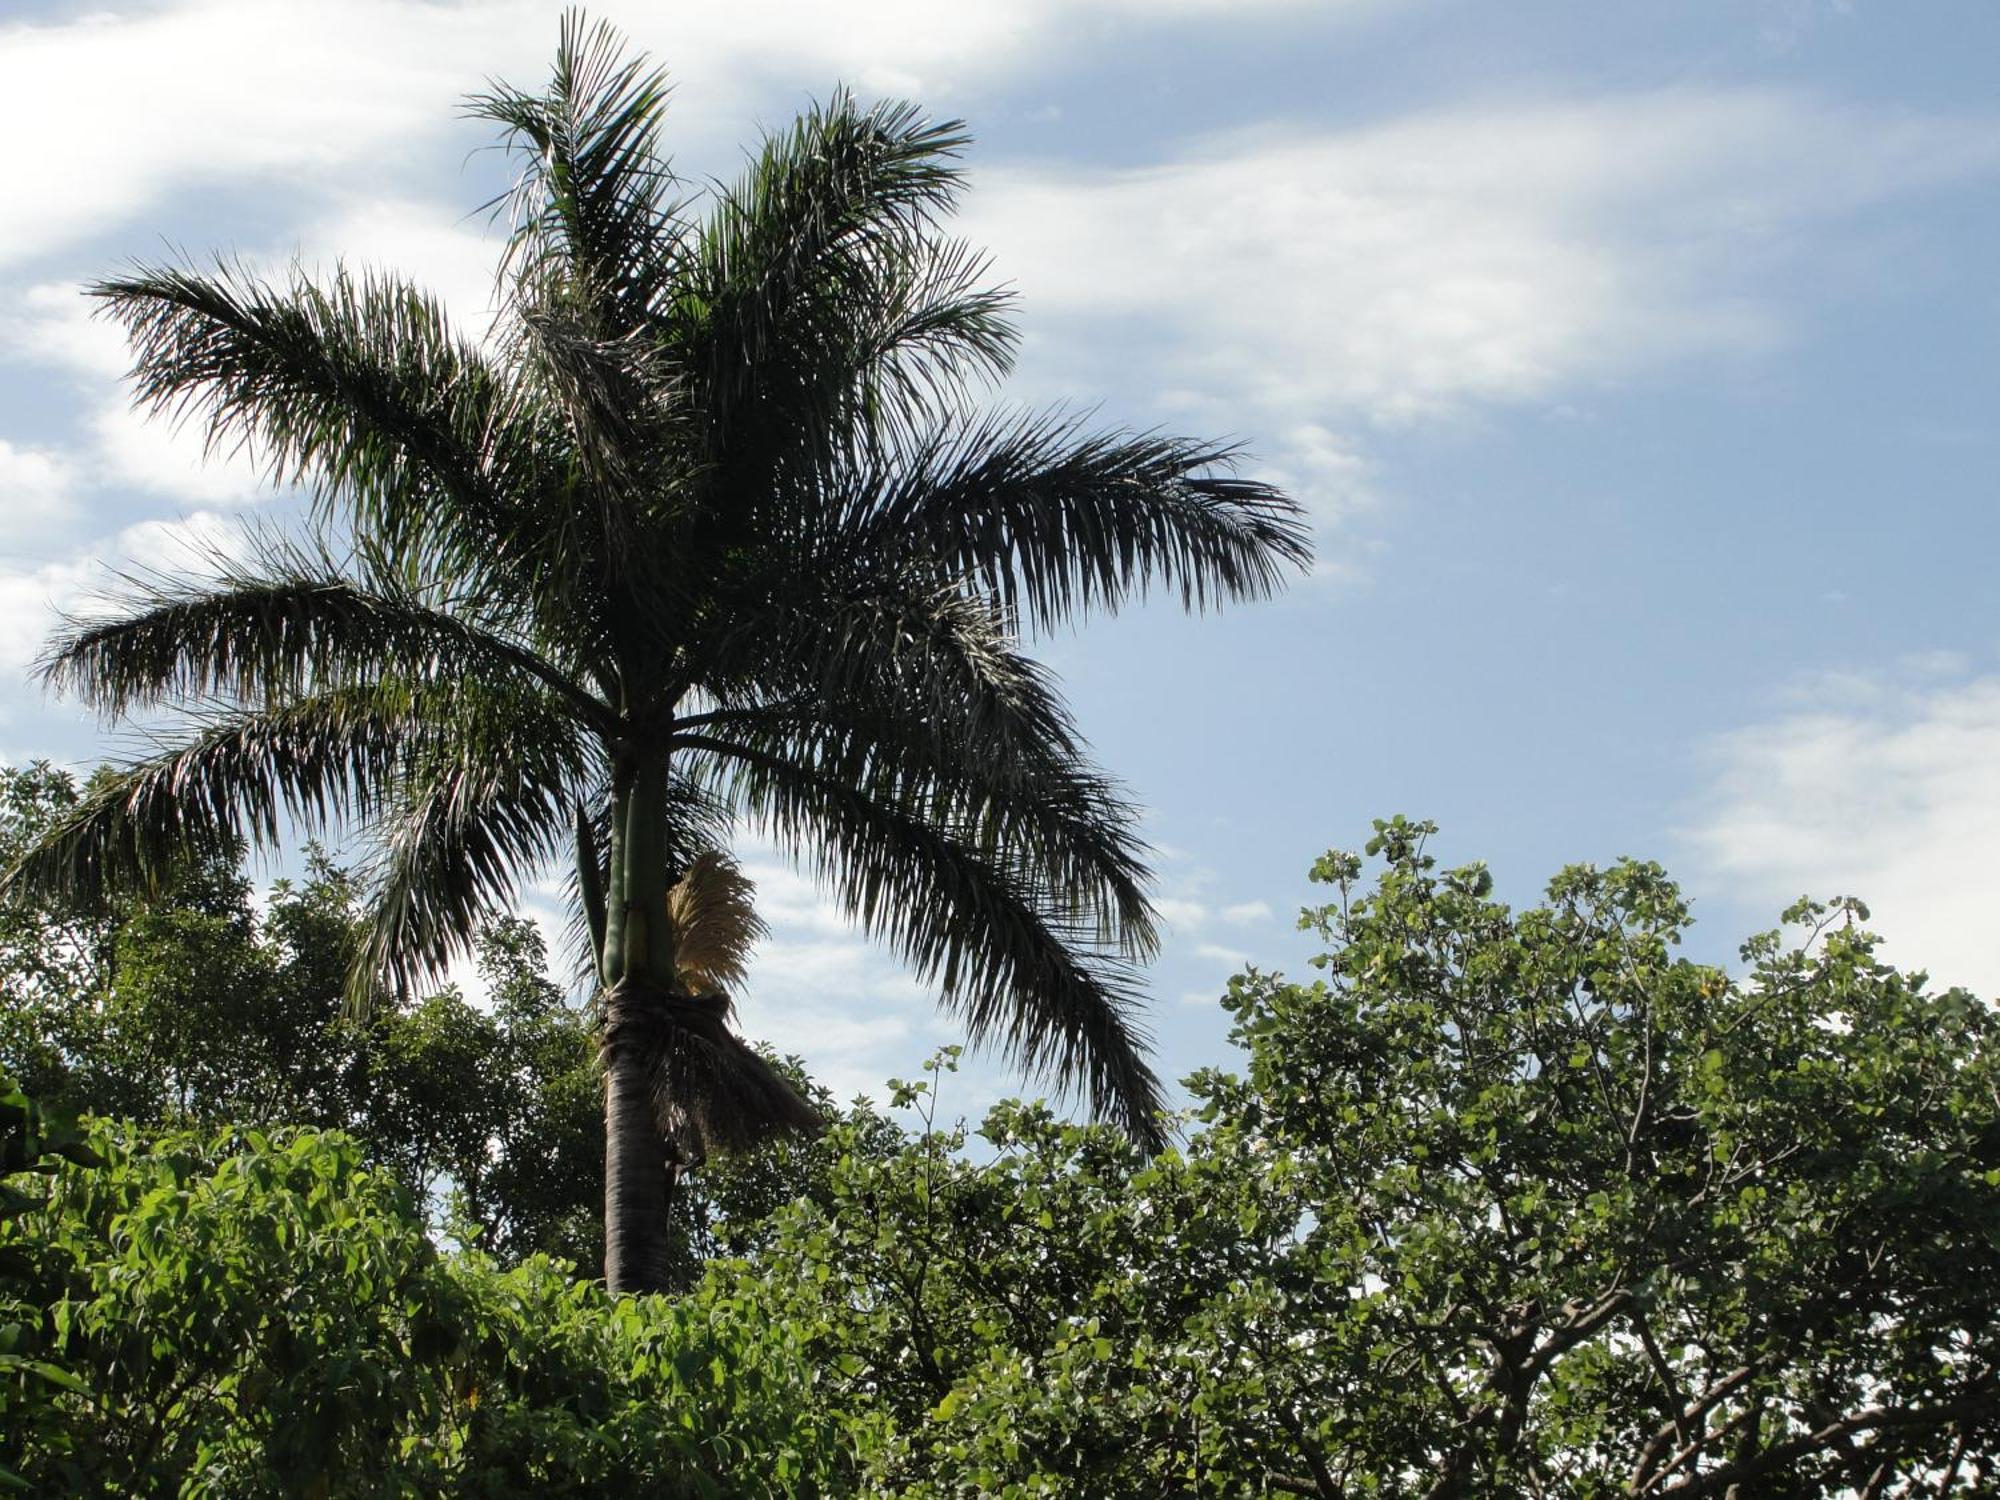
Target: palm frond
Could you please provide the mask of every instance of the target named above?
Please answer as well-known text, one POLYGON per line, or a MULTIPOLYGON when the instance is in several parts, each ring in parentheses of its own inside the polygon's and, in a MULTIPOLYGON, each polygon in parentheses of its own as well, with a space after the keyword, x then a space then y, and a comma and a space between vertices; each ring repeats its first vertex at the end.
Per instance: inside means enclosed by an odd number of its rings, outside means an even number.
POLYGON ((471 952, 481 926, 504 911, 523 879, 555 856, 572 828, 571 813, 580 795, 603 774, 593 743, 579 734, 575 720, 541 696, 473 692, 455 704, 449 727, 434 735, 388 784, 370 829, 374 844, 368 938, 350 976, 349 1007, 364 1013, 378 984, 402 993, 442 973, 454 957, 471 952))
POLYGON ((109 774, 5 876, 9 895, 30 890, 93 907, 120 888, 154 889, 184 860, 234 845, 274 846, 287 820, 312 833, 371 809, 424 732, 424 715, 407 689, 396 685, 339 689, 278 707, 218 714, 194 727, 180 743, 109 774))
POLYGON ((1016 299, 1012 289, 991 284, 991 259, 962 240, 926 240, 912 250, 886 260, 873 278, 858 278, 847 305, 839 309, 848 332, 846 349, 836 351, 822 380, 845 380, 855 388, 871 417, 889 437, 909 437, 921 421, 945 418, 962 404, 965 384, 971 379, 997 379, 1012 370, 1020 335, 1009 314, 1016 299))
POLYGON ((333 684, 389 678, 412 681, 465 678, 529 679, 559 696, 587 723, 608 724, 612 712, 554 663, 511 637, 503 624, 482 624, 483 601, 459 601, 437 590, 419 590, 379 568, 354 577, 323 549, 264 537, 246 561, 217 556, 210 576, 127 575, 116 616, 70 620, 52 639, 40 665, 44 680, 113 718, 171 703, 221 696, 248 703, 279 701, 333 684))
POLYGON ((747 442, 788 416, 808 432, 848 426, 841 412, 856 393, 856 380, 901 355, 908 363, 927 353, 955 363, 1003 369, 1013 350, 1014 332, 1001 315, 1005 296, 977 292, 983 262, 938 240, 932 230, 955 204, 964 177, 958 161, 969 139, 960 121, 931 122, 909 104, 883 104, 864 111, 844 90, 765 142, 742 180, 718 193, 686 271, 688 295, 663 326, 696 383, 714 457, 746 456, 747 442), (833 405, 807 406, 814 393, 833 405))
POLYGON ((786 523, 770 504, 793 498, 786 484, 764 482, 760 476, 788 469, 809 477, 853 450, 873 454, 914 441, 931 423, 965 412, 971 383, 995 379, 1011 368, 1019 336, 1009 315, 1014 293, 989 283, 990 261, 964 242, 924 236, 907 242, 866 242, 859 252, 821 267, 781 313, 771 309, 753 387, 730 393, 713 409, 727 424, 711 434, 712 451, 742 497, 735 512, 744 528, 786 523))
POLYGON ((905 589, 877 576, 870 589, 803 598, 789 628, 774 628, 757 640, 771 655, 759 658, 754 680, 788 696, 688 719, 684 728, 865 786, 887 775, 926 794, 991 844, 1013 844, 1071 914, 1088 914, 1097 940, 1116 944, 1128 957, 1150 956, 1158 937, 1147 895, 1151 882, 1134 810, 1113 782, 1097 771, 1044 667, 1019 651, 991 603, 949 588, 905 589))
POLYGON ((814 768, 822 776, 860 786, 892 785, 985 856, 1006 857, 1078 939, 1131 960, 1146 960, 1158 952, 1159 932, 1150 897, 1152 875, 1137 830, 1137 813, 1114 783, 1079 757, 1041 765, 1032 773, 987 763, 971 745, 948 750, 897 718, 829 715, 821 724, 704 736, 679 736, 678 743, 724 757, 767 757, 814 768))
POLYGON ((1157 584, 1177 593, 1185 607, 1200 610, 1229 599, 1262 597, 1276 591, 1286 573, 1310 564, 1309 530, 1299 506, 1270 485, 1230 475, 1234 450, 1167 436, 1084 432, 1079 418, 1057 414, 938 424, 933 435, 916 448, 821 481, 837 492, 853 552, 932 562, 948 577, 966 577, 1039 627, 1048 627, 1095 608, 1114 609, 1157 584))
POLYGON ((634 641, 635 628, 664 637, 685 614, 687 549, 671 530, 689 507, 695 470, 678 378, 652 339, 640 332, 608 335, 578 289, 565 283, 546 292, 522 287, 518 296, 513 355, 546 410, 560 419, 571 461, 559 525, 566 536, 565 548, 583 567, 593 593, 603 601, 595 615, 612 656, 626 663, 642 657, 658 659, 649 642, 634 641))
POLYGON ((828 885, 846 913, 867 931, 886 940, 921 978, 938 982, 944 1003, 962 1017, 975 1044, 998 1044, 1019 1066, 1064 1088, 1081 1087, 1094 1109, 1150 1144, 1162 1142, 1160 1083, 1143 1059, 1143 1036, 1133 1018, 1141 1003, 1131 966, 1111 954, 1093 951, 1092 931, 1048 899, 1039 871, 1012 846, 987 840, 981 828, 961 826, 934 800, 887 775, 869 786, 737 746, 710 746, 714 774, 739 798, 751 821, 828 885))
POLYGON ((724 996, 692 997, 651 986, 641 978, 626 978, 606 993, 600 1039, 607 1061, 617 1049, 633 1048, 650 1083, 655 1123, 676 1161, 697 1162, 717 1153, 741 1151, 784 1136, 812 1136, 823 1130, 825 1121, 772 1062, 732 1033, 727 1024, 728 1002, 724 996))
POLYGON ((635 328, 677 259, 676 179, 659 147, 659 128, 669 94, 665 74, 641 57, 628 57, 620 34, 606 24, 589 25, 572 9, 562 17, 554 74, 546 91, 536 96, 499 83, 468 101, 468 115, 498 123, 522 167, 512 191, 492 206, 509 210, 514 226, 501 278, 523 283, 568 282, 582 289, 600 318, 600 335, 613 338, 635 328))
POLYGON ((990 752, 1006 757, 1021 746, 1046 744, 1069 750, 1077 744, 1075 726, 1040 664, 1021 652, 1000 611, 990 602, 907 566, 885 565, 879 558, 856 558, 851 565, 780 577, 769 600, 746 608, 700 645, 704 690, 728 711, 776 701, 805 713, 864 700, 905 711, 920 723, 985 741, 990 752))
POLYGON ((142 268, 89 289, 134 346, 134 403, 170 421, 198 421, 211 451, 250 450, 274 483, 311 485, 323 518, 339 506, 358 534, 399 566, 516 600, 547 634, 572 640, 580 654, 603 634, 591 611, 598 594, 583 584, 595 555, 568 544, 561 476, 567 462, 565 445, 516 383, 455 337, 434 298, 391 277, 338 272, 322 287, 297 274, 281 289, 226 263, 209 276, 183 267, 142 268))
POLYGON ((741 986, 746 981, 750 951, 769 930, 755 909, 755 885, 727 853, 707 849, 688 866, 667 893, 667 915, 676 972, 690 994, 698 996, 721 994, 741 986))

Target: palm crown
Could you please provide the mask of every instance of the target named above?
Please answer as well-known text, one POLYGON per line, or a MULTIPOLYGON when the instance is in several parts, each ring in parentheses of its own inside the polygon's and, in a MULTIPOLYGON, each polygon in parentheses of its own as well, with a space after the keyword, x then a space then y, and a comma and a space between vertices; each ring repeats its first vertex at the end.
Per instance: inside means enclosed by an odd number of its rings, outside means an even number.
POLYGON ((306 484, 338 545, 266 542, 210 580, 137 582, 116 615, 73 624, 50 647, 47 676, 113 716, 167 706, 188 716, 175 743, 109 781, 15 876, 87 899, 215 839, 274 840, 285 820, 355 822, 378 848, 373 923, 357 984, 407 983, 448 961, 527 874, 575 851, 576 893, 603 988, 613 1131, 649 1135, 625 1175, 649 1173, 661 1123, 723 1145, 799 1120, 779 1086, 677 976, 668 891, 741 818, 803 861, 862 925, 892 942, 968 1027, 1149 1140, 1157 1138, 1159 1090, 1135 1031, 1133 967, 1156 943, 1132 808, 1091 761, 1057 692, 1017 637, 1162 585, 1192 607, 1270 592, 1308 553, 1298 510, 1271 487, 1230 476, 1228 449, 1164 436, 1090 433, 1068 415, 982 416, 963 393, 1008 369, 1016 336, 982 257, 946 233, 966 135, 900 104, 863 108, 843 92, 764 143, 740 181, 691 199, 660 153, 663 76, 572 16, 545 93, 496 86, 471 108, 502 127, 519 165, 496 331, 477 347, 453 334, 434 299, 386 275, 271 285, 235 267, 142 269, 93 289, 132 337, 140 403, 204 423, 213 444, 250 446, 279 481, 306 484))

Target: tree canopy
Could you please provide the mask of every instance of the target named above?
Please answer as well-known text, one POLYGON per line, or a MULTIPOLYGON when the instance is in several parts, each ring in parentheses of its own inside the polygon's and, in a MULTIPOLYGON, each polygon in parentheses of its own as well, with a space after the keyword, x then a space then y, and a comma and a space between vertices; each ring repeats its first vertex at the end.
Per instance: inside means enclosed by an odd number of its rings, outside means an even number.
MULTIPOLYGON (((367 934, 358 882, 319 853, 301 881, 278 880, 257 900, 235 854, 215 856, 171 878, 154 895, 87 910, 51 902, 0 907, 0 1072, 61 1118, 91 1114, 151 1127, 207 1130, 309 1126, 351 1135, 370 1166, 387 1169, 415 1196, 434 1232, 475 1242, 504 1265, 541 1252, 589 1269, 602 1261, 603 1082, 590 1015, 549 972, 541 934, 528 920, 502 917, 481 934, 477 1005, 453 988, 380 1003, 364 1021, 346 1015, 342 999, 349 958, 367 934)), ((691 1285, 705 1261, 738 1246, 776 1206, 811 1189, 825 1153, 776 1143, 748 1156, 719 1159, 684 1182, 672 1205, 669 1284, 691 1285)), ((0 865, 28 846, 80 799, 74 777, 45 764, 0 769, 0 865)), ((829 1119, 841 1111, 793 1057, 771 1061, 829 1119)), ((703 918, 682 902, 701 955, 703 918)))
MULTIPOLYGON (((46 902, 0 908, 0 1070, 61 1116, 89 1113, 159 1127, 311 1127, 349 1132, 372 1164, 387 1168, 420 1199, 507 1262, 539 1250, 593 1264, 601 1254, 602 1086, 588 1015, 547 974, 542 940, 530 922, 511 918, 493 923, 482 936, 478 967, 488 996, 482 1009, 453 989, 386 1001, 361 1021, 342 1009, 348 962, 366 934, 359 883, 316 852, 302 880, 278 880, 258 901, 234 851, 216 853, 170 877, 152 894, 89 910, 46 902)), ((68 774, 43 765, 0 770, 0 860, 26 846, 73 807, 81 795, 68 774)))
MULTIPOLYGON (((141 1433, 171 1413, 178 1476, 202 1453, 236 1476, 295 1461, 294 1445, 239 1393, 279 1377, 316 1402, 344 1367, 318 1353, 364 1347, 399 1374, 323 1408, 310 1463, 372 1434, 348 1494, 384 1478, 376 1455, 401 1452, 399 1475, 518 1475, 601 1494, 608 1463, 640 1488, 684 1463, 802 1494, 1072 1496, 1908 1497, 1989 1493, 2000 1472, 2000 1022, 1986 1003, 1882 962, 1860 902, 1802 903, 1728 971, 1678 955, 1688 905, 1657 865, 1573 866, 1528 908, 1499 904, 1484 866, 1436 867, 1427 824, 1377 824, 1373 880, 1362 857, 1331 853, 1315 867, 1329 898, 1303 915, 1326 948, 1310 983, 1250 970, 1229 985, 1236 1065, 1195 1074, 1185 1145, 1150 1157, 1120 1132, 1010 1101, 972 1130, 943 1118, 912 1132, 860 1115, 813 1144, 809 1171, 736 1200, 701 1281, 679 1299, 559 1298, 539 1261, 509 1273, 461 1256, 394 1273, 397 1297, 361 1298, 263 1245, 282 1223, 357 1204, 347 1228, 422 1258, 394 1200, 360 1185, 337 1142, 317 1138, 142 1141, 101 1128, 91 1144, 110 1167, 59 1163, 15 1180, 0 1258, 16 1308, 4 1390, 38 1476, 77 1460, 67 1432, 141 1433), (299 1311, 182 1333, 208 1396, 191 1398, 162 1354, 121 1362, 134 1276, 167 1311, 207 1296, 299 1311), (115 1203, 141 1218, 216 1213, 205 1239, 111 1234, 115 1203), (638 1361, 588 1373, 570 1362, 583 1346, 638 1361), (646 1414, 663 1397, 686 1418, 664 1435, 646 1414)), ((934 1115, 954 1057, 895 1096, 934 1115)), ((94 1473, 130 1474, 123 1434, 94 1473)))

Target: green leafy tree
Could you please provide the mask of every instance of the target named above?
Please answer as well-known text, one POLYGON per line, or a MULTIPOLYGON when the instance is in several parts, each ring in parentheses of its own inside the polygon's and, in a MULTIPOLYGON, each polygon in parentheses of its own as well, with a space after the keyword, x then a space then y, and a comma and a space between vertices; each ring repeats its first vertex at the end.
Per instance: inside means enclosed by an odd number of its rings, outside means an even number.
POLYGON ((1881 963, 1857 902, 1797 907, 1792 932, 1753 939, 1738 976, 1676 956, 1686 905, 1655 865, 1570 868, 1524 911, 1496 903, 1484 868, 1437 869, 1424 824, 1378 824, 1379 878, 1340 853, 1316 867, 1335 898, 1305 915, 1328 944, 1313 984, 1250 972, 1229 988, 1242 1069, 1195 1075, 1198 1121, 1184 1149, 1149 1155, 1125 1133, 1009 1102, 987 1116, 977 1151, 963 1127, 929 1124, 953 1051, 892 1098, 927 1115, 918 1134, 863 1112, 716 1191, 703 1245, 724 1252, 677 1298, 612 1299, 534 1256, 502 1273, 483 1254, 439 1252, 406 1192, 339 1138, 308 1134, 63 1132, 15 1093, 0 1097, 0 1461, 22 1484, 53 1493, 709 1493, 940 1496, 1893 1497, 1988 1494, 2000 1480, 2000 1022, 1984 1004, 1881 963))
MULTIPOLYGON (((361 1024, 343 1014, 344 983, 365 931, 357 882, 316 853, 302 881, 278 880, 260 909, 233 853, 175 873, 157 892, 86 913, 49 901, 0 908, 0 1071, 20 1079, 37 1100, 67 1116, 90 1113, 152 1125, 314 1126, 350 1132, 374 1163, 389 1166, 423 1201, 449 1207, 495 1256, 510 1262, 539 1251, 595 1266, 601 1259, 602 1085, 588 1014, 548 978, 546 949, 530 923, 504 918, 482 931, 477 958, 494 1005, 483 1012, 451 989, 414 1002, 389 997, 361 1024)), ((27 848, 77 807, 80 791, 66 773, 43 765, 0 770, 0 856, 27 848)))
POLYGON ((137 584, 124 614, 72 627, 51 648, 48 678, 113 716, 171 704, 193 715, 179 743, 112 780, 22 867, 14 888, 94 896, 154 876, 190 847, 351 817, 380 847, 364 978, 407 982, 463 950, 524 877, 570 846, 600 982, 607 1077, 607 1277, 615 1289, 661 1286, 668 1275, 667 1161, 817 1123, 784 1081, 726 1028, 727 996, 688 993, 664 912, 675 880, 741 816, 811 866, 846 910, 934 981, 968 1029, 1156 1143, 1160 1095, 1133 1028, 1132 962, 1154 946, 1146 871, 1130 808, 1087 755, 1059 696, 1015 636, 1163 587, 1194 608, 1269 592, 1308 555, 1300 512, 1268 486, 1228 476, 1229 450, 1166 436, 1088 433, 1068 415, 980 416, 967 383, 1007 369, 1016 337, 982 256, 946 234, 967 136, 902 104, 862 108, 843 92, 763 143, 740 182, 693 200, 660 153, 663 77, 571 17, 544 93, 497 87, 471 107, 502 128, 519 170, 496 336, 482 349, 455 337, 432 298, 381 273, 271 286, 239 270, 143 269, 94 289, 134 342, 140 403, 199 421, 214 445, 249 444, 276 478, 306 483, 352 547, 269 546, 208 582, 137 584))
MULTIPOLYGON (((14 900, 0 905, 0 982, 4 982, 6 1003, 0 1006, 0 1066, 43 1103, 57 1103, 76 1083, 73 1076, 78 1066, 103 1059, 103 1017, 94 1002, 110 966, 114 917, 106 910, 83 912, 72 902, 40 892, 16 891, 14 900)), ((79 794, 73 777, 44 761, 26 766, 0 768, 0 858, 9 869, 61 818, 74 811, 79 794)))
POLYGON ((85 1140, 53 1130, 22 1095, 0 1093, 0 1432, 0 1488, 40 1495, 240 1497, 397 1495, 783 1497, 847 1494, 878 1423, 821 1400, 799 1339, 725 1287, 675 1301, 615 1299, 541 1256, 503 1272, 482 1254, 441 1255, 406 1187, 368 1165, 352 1140, 310 1132, 172 1132, 149 1137, 102 1123, 85 1140))
POLYGON ((744 1267, 778 1317, 804 1332, 840 1394, 891 1419, 869 1484, 888 1494, 1713 1497, 1987 1495, 2000 1480, 2000 1019, 1978 999, 1883 964, 1854 901, 1798 906, 1791 930, 1746 944, 1740 977, 1675 955, 1688 909, 1657 865, 1566 869, 1532 909, 1497 904, 1483 866, 1440 871, 1425 850, 1428 824, 1378 824, 1379 880, 1364 887, 1362 859, 1330 854, 1314 871, 1337 895, 1304 919, 1330 946, 1311 985, 1253 972, 1232 982, 1227 1002, 1246 1066, 1193 1077, 1200 1126, 1186 1147, 1149 1160, 1122 1136, 1014 1103, 989 1116, 978 1161, 959 1127, 885 1153, 840 1130, 828 1195, 781 1215, 767 1258, 744 1267))
MULTIPOLYGON (((213 850, 180 864, 150 892, 127 895, 92 909, 56 897, 9 905, 0 916, 0 977, 10 1002, 0 1014, 0 1065, 53 1107, 149 1119, 283 1116, 302 1121, 332 1121, 346 1116, 354 1050, 327 1028, 337 1017, 341 975, 355 944, 352 886, 321 860, 304 886, 275 889, 267 922, 260 924, 235 850, 213 850), (333 984, 315 983, 315 968, 334 972, 333 984)), ((81 795, 72 776, 46 764, 0 769, 0 856, 10 863, 77 808, 81 795)))
MULTIPOLYGON (((89 1113, 166 1126, 316 1127, 346 1131, 435 1211, 504 1264, 541 1252, 590 1268, 602 1263, 603 1080, 589 1014, 549 975, 547 947, 531 922, 503 917, 481 931, 476 959, 489 1004, 477 1008, 451 988, 414 1001, 389 996, 359 1025, 342 1013, 350 957, 366 934, 357 882, 317 854, 302 881, 279 880, 257 904, 236 860, 210 861, 198 880, 177 874, 162 891, 90 914, 47 902, 0 908, 0 1075, 20 1078, 36 1099, 66 1116, 89 1113)), ((691 1286, 708 1260, 751 1244, 776 1207, 823 1184, 829 1157, 806 1142, 780 1141, 700 1165, 681 1162, 671 1221, 670 1285, 691 1286)), ((670 908, 683 975, 696 993, 740 982, 746 948, 758 932, 749 885, 726 859, 707 854, 676 887, 670 908)), ((74 810, 81 795, 72 777, 48 765, 0 769, 0 862, 9 862, 74 810)), ((842 1113, 793 1058, 775 1063, 789 1085, 828 1120, 842 1113)))

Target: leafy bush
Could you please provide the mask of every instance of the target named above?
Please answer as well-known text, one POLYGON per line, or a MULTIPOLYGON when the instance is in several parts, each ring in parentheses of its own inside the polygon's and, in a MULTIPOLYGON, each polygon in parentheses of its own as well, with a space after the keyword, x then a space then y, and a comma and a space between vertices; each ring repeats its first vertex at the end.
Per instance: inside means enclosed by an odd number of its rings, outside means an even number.
MULTIPOLYGON (((89 1134, 95 1165, 26 1160, 45 1148, 17 1125, 13 1165, 44 1169, 11 1179, 9 1213, 0 1233, 0 1381, 12 1483, 35 1493, 141 1495, 791 1495, 835 1491, 852 1466, 853 1436, 820 1399, 794 1331, 723 1288, 685 1297, 614 1300, 544 1256, 503 1271, 479 1255, 440 1255, 403 1187, 365 1165, 354 1142, 329 1134, 175 1133, 144 1141, 107 1126, 89 1134)), ((35 1115, 18 1093, 4 1103, 19 1121, 35 1115)))
MULTIPOLYGON (((475 1007, 454 989, 422 998, 382 997, 364 1024, 347 1017, 343 999, 351 955, 365 936, 360 884, 321 855, 309 852, 305 880, 277 882, 255 902, 239 849, 191 863, 154 893, 96 907, 18 896, 0 907, 0 1067, 48 1108, 122 1117, 152 1128, 307 1125, 351 1135, 372 1164, 390 1169, 431 1211, 448 1204, 454 1229, 476 1230, 481 1248, 508 1264, 540 1251, 595 1272, 603 1260, 604 1086, 592 1016, 551 978, 545 943, 531 922, 507 917, 487 926, 477 948, 490 1007, 475 1007)), ((673 1195, 669 1256, 672 1285, 692 1286, 707 1260, 755 1240, 758 1219, 817 1180, 822 1153, 798 1143, 714 1164, 673 1195)), ((80 801, 74 777, 39 762, 0 770, 0 870, 10 866, 80 801)), ((771 1058, 781 1075, 829 1116, 835 1102, 805 1076, 796 1059, 771 1058)))

